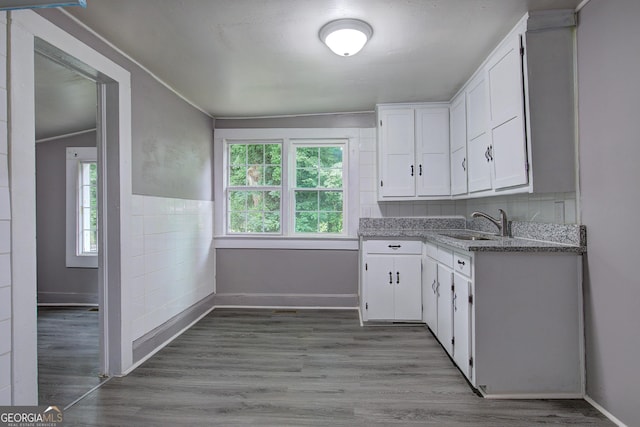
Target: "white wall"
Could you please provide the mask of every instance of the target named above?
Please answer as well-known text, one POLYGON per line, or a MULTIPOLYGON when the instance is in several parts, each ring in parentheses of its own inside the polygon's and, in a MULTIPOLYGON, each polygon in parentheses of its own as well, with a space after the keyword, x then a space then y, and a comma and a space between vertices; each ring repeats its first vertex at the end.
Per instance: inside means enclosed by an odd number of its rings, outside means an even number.
POLYGON ((509 220, 525 221, 547 223, 557 223, 574 224, 578 222, 578 214, 576 208, 576 199, 575 192, 570 192, 566 193, 528 194, 489 197, 474 199, 470 199, 466 201, 466 213, 462 213, 469 218, 473 211, 483 211, 493 216, 497 216, 499 208, 504 209, 507 213, 509 220))
POLYGON ((640 56, 637 49, 640 44, 640 2, 636 0, 592 0, 580 11, 577 35, 578 57, 578 104, 579 108, 581 208, 582 222, 587 226, 589 242, 585 265, 585 317, 587 380, 587 394, 597 403, 629 426, 640 426, 640 376, 636 365, 640 359, 640 341, 638 333, 640 322, 640 281, 637 269, 640 250, 637 227, 640 208, 640 167, 640 102, 640 56))
POLYGON ((10 236, 11 218, 10 199, 8 173, 7 114, 7 85, 6 72, 7 60, 6 56, 7 38, 6 17, 5 13, 1 11, 0 16, 0 405, 11 405, 11 319, 12 315, 11 296, 10 236))
POLYGON ((137 339, 212 293, 214 288, 213 213, 213 201, 192 200, 135 195, 132 199, 132 220, 131 225, 134 269, 132 273, 131 287, 132 339, 137 339))

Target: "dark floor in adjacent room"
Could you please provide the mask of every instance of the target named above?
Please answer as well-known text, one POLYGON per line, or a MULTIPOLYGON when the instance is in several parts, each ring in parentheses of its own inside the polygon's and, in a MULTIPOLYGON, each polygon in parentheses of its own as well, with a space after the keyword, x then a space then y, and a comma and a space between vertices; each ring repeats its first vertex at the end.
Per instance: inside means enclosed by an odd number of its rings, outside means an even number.
POLYGON ((40 405, 58 405, 63 407, 68 405, 99 384, 104 380, 99 377, 99 313, 95 308, 83 307, 38 307, 38 397, 40 405))
POLYGON ((425 326, 392 326, 360 327, 357 311, 326 311, 310 310, 286 311, 217 309, 129 375, 112 379, 65 412, 65 425, 88 426, 309 426, 431 425, 436 426, 609 426, 614 425, 583 400, 541 400, 513 401, 483 399, 474 393, 425 326))

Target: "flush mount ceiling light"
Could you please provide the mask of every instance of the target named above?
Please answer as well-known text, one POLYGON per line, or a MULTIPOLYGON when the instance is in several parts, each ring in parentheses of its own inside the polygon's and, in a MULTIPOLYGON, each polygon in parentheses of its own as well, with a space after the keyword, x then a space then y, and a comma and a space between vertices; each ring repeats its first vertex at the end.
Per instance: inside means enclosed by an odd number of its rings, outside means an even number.
POLYGON ((352 56, 359 52, 371 37, 373 33, 372 27, 367 23, 361 20, 355 19, 340 19, 329 22, 322 27, 319 32, 319 36, 322 42, 326 44, 335 54, 342 56, 352 56))

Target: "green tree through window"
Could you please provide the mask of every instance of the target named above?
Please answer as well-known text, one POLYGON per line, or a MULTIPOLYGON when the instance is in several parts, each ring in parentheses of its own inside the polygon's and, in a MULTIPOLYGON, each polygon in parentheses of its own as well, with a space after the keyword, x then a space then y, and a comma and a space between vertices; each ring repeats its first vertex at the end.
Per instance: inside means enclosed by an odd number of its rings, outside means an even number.
POLYGON ((230 143, 228 151, 229 157, 227 202, 228 232, 232 234, 237 233, 280 233, 281 226, 282 145, 278 143, 260 143, 230 143))
POLYGON ((300 145, 295 147, 295 188, 294 192, 295 206, 295 232, 315 234, 322 233, 339 234, 343 233, 343 216, 344 208, 343 185, 343 146, 310 146, 300 145))

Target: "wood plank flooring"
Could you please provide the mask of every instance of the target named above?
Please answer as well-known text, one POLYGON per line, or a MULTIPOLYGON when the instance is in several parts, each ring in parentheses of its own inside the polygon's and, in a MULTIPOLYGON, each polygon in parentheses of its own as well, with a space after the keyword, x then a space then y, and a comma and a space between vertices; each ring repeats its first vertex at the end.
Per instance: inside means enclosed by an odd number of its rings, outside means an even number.
POLYGON ((66 406, 103 381, 99 376, 99 313, 86 307, 38 307, 38 366, 39 404, 48 405, 52 404, 66 406))
POLYGON ((356 311, 322 311, 310 310, 290 311, 217 309, 128 376, 111 380, 65 412, 65 425, 92 426, 383 426, 409 425, 456 426, 609 426, 613 425, 583 400, 514 401, 485 400, 474 394, 435 339, 424 326, 382 326, 360 327, 356 311))

